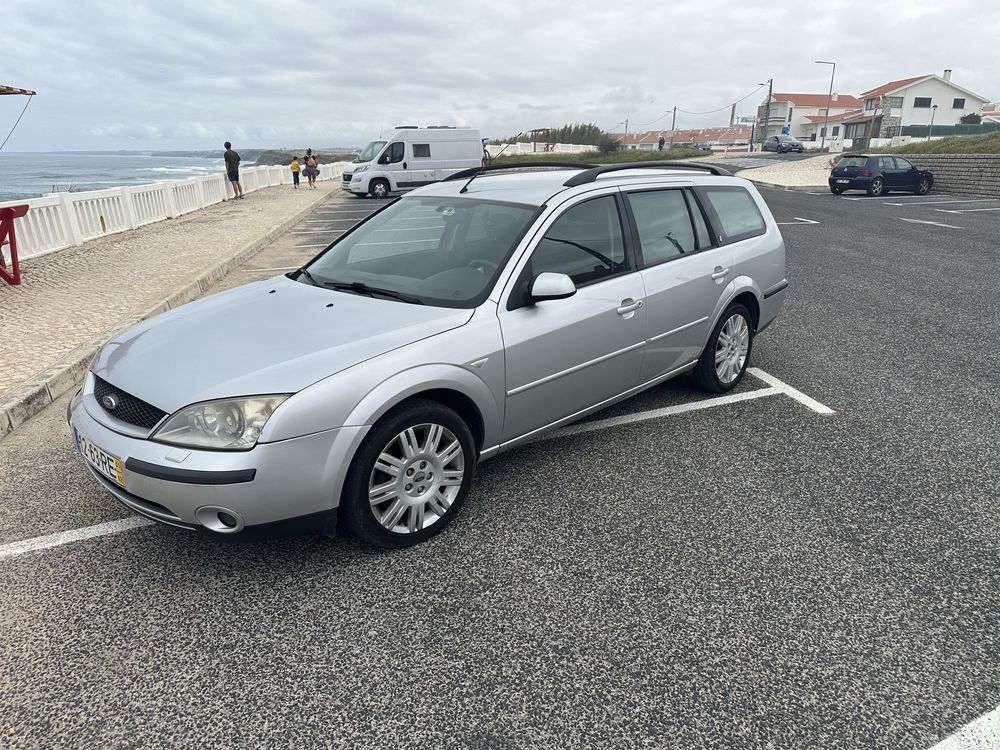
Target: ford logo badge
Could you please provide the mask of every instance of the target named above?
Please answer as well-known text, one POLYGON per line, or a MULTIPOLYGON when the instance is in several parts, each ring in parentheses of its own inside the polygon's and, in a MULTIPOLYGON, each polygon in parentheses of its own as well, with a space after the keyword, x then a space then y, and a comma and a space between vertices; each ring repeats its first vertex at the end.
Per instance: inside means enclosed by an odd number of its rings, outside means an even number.
POLYGON ((117 408, 119 402, 114 395, 106 395, 101 398, 101 403, 104 408, 109 411, 112 411, 117 408))

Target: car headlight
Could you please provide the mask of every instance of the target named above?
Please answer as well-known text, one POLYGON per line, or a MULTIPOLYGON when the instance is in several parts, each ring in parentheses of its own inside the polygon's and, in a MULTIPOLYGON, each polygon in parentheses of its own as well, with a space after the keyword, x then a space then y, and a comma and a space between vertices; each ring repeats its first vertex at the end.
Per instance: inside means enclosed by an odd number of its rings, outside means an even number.
POLYGON ((267 420, 276 408, 290 396, 286 394, 209 401, 185 407, 169 417, 151 437, 157 441, 185 447, 230 450, 248 450, 254 447, 267 420))
POLYGON ((354 169, 353 174, 357 174, 368 170, 368 166, 359 166, 354 169))

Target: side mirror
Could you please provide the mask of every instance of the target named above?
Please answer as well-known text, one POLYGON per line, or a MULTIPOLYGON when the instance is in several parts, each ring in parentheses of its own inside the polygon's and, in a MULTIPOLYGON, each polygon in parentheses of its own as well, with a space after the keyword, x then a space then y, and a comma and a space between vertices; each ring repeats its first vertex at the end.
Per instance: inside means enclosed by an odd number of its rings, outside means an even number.
POLYGON ((378 164, 384 165, 389 163, 389 158, 388 154, 383 154, 378 160, 378 164))
POLYGON ((561 273, 543 272, 536 277, 532 284, 530 294, 532 302, 562 299, 573 296, 576 292, 576 287, 569 276, 561 273))

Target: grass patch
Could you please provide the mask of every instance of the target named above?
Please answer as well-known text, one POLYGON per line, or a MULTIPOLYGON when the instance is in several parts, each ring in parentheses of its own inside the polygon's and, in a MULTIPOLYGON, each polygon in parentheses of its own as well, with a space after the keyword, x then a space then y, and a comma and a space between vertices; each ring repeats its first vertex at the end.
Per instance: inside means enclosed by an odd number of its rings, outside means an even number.
POLYGON ((491 160, 491 164, 497 165, 519 163, 529 163, 538 161, 595 164, 607 164, 659 160, 671 160, 701 158, 712 155, 712 153, 691 148, 677 147, 661 150, 630 150, 604 154, 593 152, 575 154, 569 153, 546 153, 511 155, 502 155, 491 160))
POLYGON ((883 153, 912 154, 1000 154, 1000 132, 970 136, 956 136, 944 138, 938 140, 914 142, 893 148, 873 149, 872 152, 883 153))

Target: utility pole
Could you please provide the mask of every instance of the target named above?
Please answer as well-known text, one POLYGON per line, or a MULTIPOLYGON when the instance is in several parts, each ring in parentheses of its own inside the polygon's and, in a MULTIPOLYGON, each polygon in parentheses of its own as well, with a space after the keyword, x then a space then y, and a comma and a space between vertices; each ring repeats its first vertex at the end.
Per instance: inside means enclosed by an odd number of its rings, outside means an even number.
POLYGON ((674 140, 674 134, 676 123, 677 106, 675 105, 673 108, 671 127, 670 138, 670 148, 674 147, 673 146, 674 140))
POLYGON ((836 62, 826 61, 815 61, 816 64, 828 64, 832 65, 832 69, 830 83, 827 106, 824 121, 823 133, 821 139, 821 149, 825 148, 825 138, 828 131, 829 111, 832 101, 832 92, 836 66, 836 62))
POLYGON ((731 108, 731 114, 729 126, 731 129, 735 125, 736 117, 736 104, 734 103, 731 108))
POLYGON ((769 123, 770 109, 773 87, 773 77, 768 80, 768 93, 765 110, 764 125, 761 134, 761 146, 763 151, 763 145, 767 137, 769 123))
POLYGON ((623 143, 623 147, 627 152, 628 148, 627 138, 628 136, 628 125, 629 121, 627 116, 625 119, 625 129, 623 143))

